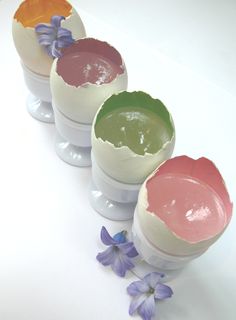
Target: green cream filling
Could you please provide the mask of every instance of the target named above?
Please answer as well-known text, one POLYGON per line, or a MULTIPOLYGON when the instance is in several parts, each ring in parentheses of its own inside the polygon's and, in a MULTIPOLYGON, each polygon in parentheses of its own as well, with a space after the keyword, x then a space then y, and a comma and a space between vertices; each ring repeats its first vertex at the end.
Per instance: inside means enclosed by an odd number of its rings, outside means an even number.
POLYGON ((95 126, 95 136, 111 143, 117 148, 124 146, 129 147, 135 154, 144 155, 145 153, 156 154, 163 146, 165 144, 172 139, 174 132, 172 121, 171 121, 169 112, 160 100, 155 99, 143 92, 134 92, 130 93, 125 91, 117 95, 113 95, 105 102, 97 116, 95 126))

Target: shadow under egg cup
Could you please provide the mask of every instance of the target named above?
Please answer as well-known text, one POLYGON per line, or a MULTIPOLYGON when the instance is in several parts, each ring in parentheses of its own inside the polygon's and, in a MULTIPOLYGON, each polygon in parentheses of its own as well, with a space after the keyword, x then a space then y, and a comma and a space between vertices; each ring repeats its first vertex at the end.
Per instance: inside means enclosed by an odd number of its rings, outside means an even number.
POLYGON ((120 182, 114 179, 105 173, 99 166, 96 161, 92 153, 92 180, 90 188, 90 192, 89 197, 90 203, 94 210, 106 218, 117 221, 121 221, 128 220, 132 219, 138 196, 139 190, 142 184, 128 184, 120 182))
POLYGON ((48 123, 54 123, 54 114, 51 102, 52 99, 50 87, 50 78, 46 76, 43 76, 32 71, 28 68, 22 63, 23 72, 26 85, 30 93, 27 99, 27 109, 31 116, 36 119, 43 122, 48 123))
POLYGON ((232 205, 223 179, 218 170, 212 162, 206 158, 202 158, 195 160, 185 156, 179 156, 166 161, 148 177, 140 189, 138 200, 134 215, 132 230, 129 237, 139 254, 133 271, 139 278, 143 278, 147 273, 155 271, 166 274, 164 281, 167 281, 177 276, 189 262, 197 258, 207 251, 209 247, 215 243, 226 229, 232 217, 232 205))
POLYGON ((91 125, 87 124, 83 124, 72 120, 68 118, 59 111, 57 107, 53 103, 53 107, 55 116, 55 122, 57 130, 55 141, 55 149, 57 154, 62 160, 71 165, 83 167, 91 166, 91 125))

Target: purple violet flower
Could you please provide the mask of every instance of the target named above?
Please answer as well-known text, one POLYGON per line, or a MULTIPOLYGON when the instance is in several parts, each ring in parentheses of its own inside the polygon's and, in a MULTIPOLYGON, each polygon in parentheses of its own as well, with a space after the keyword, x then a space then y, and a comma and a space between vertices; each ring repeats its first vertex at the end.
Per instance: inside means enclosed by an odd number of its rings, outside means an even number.
POLYGON ((44 47, 48 54, 53 58, 57 58, 61 56, 61 49, 69 46, 75 41, 72 37, 72 35, 71 31, 61 27, 61 21, 65 19, 65 17, 61 16, 52 16, 51 21, 51 25, 47 24, 41 24, 43 23, 38 24, 35 28, 36 33, 37 33, 39 44, 44 47))
POLYGON ((155 303, 159 300, 163 300, 171 297, 173 293, 172 289, 168 286, 161 283, 161 280, 164 276, 164 274, 157 273, 156 271, 145 276, 142 280, 133 282, 128 286, 127 291, 129 295, 133 297, 129 310, 129 314, 132 315, 137 311, 143 320, 150 320, 154 317, 155 313, 155 303))
POLYGON ((112 269, 118 276, 123 277, 125 276, 127 270, 133 269, 134 265, 130 260, 138 255, 138 254, 132 242, 127 241, 126 236, 127 231, 122 231, 111 237, 105 227, 102 227, 101 232, 101 240, 106 246, 110 247, 104 251, 98 254, 96 258, 99 262, 105 266, 110 265, 112 269))

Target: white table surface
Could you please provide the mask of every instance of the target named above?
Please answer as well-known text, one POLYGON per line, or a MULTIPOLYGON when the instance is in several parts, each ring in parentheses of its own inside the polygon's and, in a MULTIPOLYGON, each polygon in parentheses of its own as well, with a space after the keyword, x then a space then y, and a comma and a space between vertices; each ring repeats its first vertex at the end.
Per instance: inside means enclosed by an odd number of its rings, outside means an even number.
MULTIPOLYGON (((0 320, 96 320, 120 320, 129 319, 128 310, 130 299, 126 292, 127 284, 136 279, 130 272, 125 279, 118 278, 109 270, 99 265, 95 258, 98 251, 102 249, 99 238, 100 229, 103 224, 113 233, 130 227, 131 223, 111 222, 101 217, 92 210, 87 199, 88 187, 92 170, 70 167, 57 158, 53 148, 54 126, 40 123, 30 117, 26 112, 25 103, 27 92, 23 79, 21 67, 11 37, 11 18, 19 1, 0 0, 0 73, 1 117, 0 133, 1 139, 0 192, 0 320)), ((205 69, 197 74, 189 63, 180 63, 174 54, 165 54, 155 46, 155 28, 148 31, 154 35, 152 44, 136 36, 141 28, 135 17, 142 8, 136 7, 133 22, 129 20, 132 12, 128 5, 122 21, 117 22, 120 16, 115 6, 111 11, 112 6, 107 7, 105 0, 100 2, 100 10, 96 10, 91 1, 86 5, 85 1, 81 1, 81 6, 84 10, 80 12, 89 35, 106 40, 115 46, 123 54, 129 74, 129 90, 145 90, 165 103, 172 113, 176 125, 177 137, 175 155, 186 154, 195 158, 203 155, 214 160, 226 180, 232 200, 236 200, 235 132, 236 100, 230 87, 226 87, 227 81, 235 76, 235 55, 228 79, 226 73, 222 72, 222 78, 226 79, 222 87, 205 69), (124 32, 124 26, 129 26, 129 32, 124 32), (102 18, 107 11, 108 20, 102 18)), ((187 267, 179 277, 170 283, 174 291, 173 298, 160 304, 157 319, 164 320, 235 320, 236 316, 236 220, 234 217, 229 227, 223 236, 207 253, 187 267)), ((210 63, 218 57, 212 51, 210 57, 206 54, 205 58, 210 63)), ((200 40, 203 31, 201 27, 194 30, 200 40)), ((224 50, 233 54, 233 47, 228 46, 224 50)), ((177 44, 172 43, 167 46, 172 47, 177 50, 177 44)), ((230 63, 226 56, 222 62, 230 63)), ((149 14, 153 16, 153 6, 149 14)), ((233 12, 228 8, 230 17, 233 12)), ((195 50, 196 60, 199 53, 195 50)), ((224 31, 219 37, 224 38, 224 31)), ((173 38, 176 31, 173 27, 173 38)), ((204 47, 199 47, 201 53, 204 47)), ((188 49, 193 51, 191 45, 188 49)))

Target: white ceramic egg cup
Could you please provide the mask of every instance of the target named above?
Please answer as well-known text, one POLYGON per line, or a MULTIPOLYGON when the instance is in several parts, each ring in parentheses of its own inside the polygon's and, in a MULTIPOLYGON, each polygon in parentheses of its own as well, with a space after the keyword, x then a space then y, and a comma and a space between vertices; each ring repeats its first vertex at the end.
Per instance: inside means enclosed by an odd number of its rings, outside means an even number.
POLYGON ((90 203, 94 210, 103 216, 111 220, 119 221, 123 221, 132 219, 137 201, 139 190, 141 186, 140 184, 126 184, 113 179, 104 172, 99 166, 96 161, 94 156, 92 152, 92 184, 91 182, 89 197, 90 203))
POLYGON ((135 211, 132 229, 129 235, 129 239, 133 242, 135 247, 139 254, 135 262, 135 268, 131 270, 135 275, 141 279, 147 274, 151 272, 157 272, 164 273, 166 277, 162 280, 165 282, 177 277, 186 265, 191 261, 197 258, 201 255, 207 250, 205 249, 198 253, 193 255, 184 255, 182 256, 172 255, 162 251, 152 244, 146 237, 143 232, 135 211))
POLYGON ((50 123, 54 123, 54 116, 53 109, 51 104, 52 96, 51 98, 50 84, 49 77, 40 75, 30 70, 22 63, 23 72, 26 85, 30 93, 27 99, 27 109, 31 116, 36 119, 43 122, 50 123))
POLYGON ((55 123, 57 131, 55 142, 55 149, 57 154, 62 160, 71 165, 81 167, 86 167, 91 166, 91 124, 83 124, 72 120, 68 118, 63 114, 59 110, 53 102, 53 106, 55 118, 55 123))

